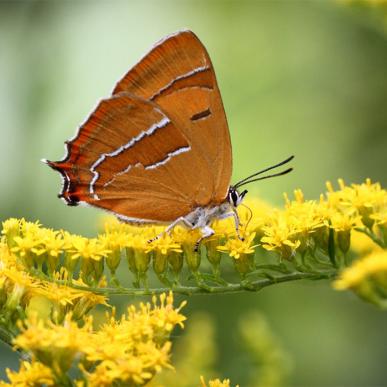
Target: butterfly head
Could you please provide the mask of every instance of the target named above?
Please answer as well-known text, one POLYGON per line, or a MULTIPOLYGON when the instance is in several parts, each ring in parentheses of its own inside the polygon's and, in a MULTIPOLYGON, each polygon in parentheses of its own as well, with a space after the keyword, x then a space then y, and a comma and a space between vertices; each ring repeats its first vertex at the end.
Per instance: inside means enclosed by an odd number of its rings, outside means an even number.
POLYGON ((235 208, 240 205, 244 197, 248 191, 246 190, 239 192, 238 189, 243 186, 250 183, 265 179, 284 175, 292 171, 292 168, 289 168, 283 171, 272 174, 261 176, 260 175, 266 172, 288 163, 295 157, 293 155, 285 160, 277 164, 259 171, 241 180, 229 188, 227 199, 230 205, 231 205, 235 208))
POLYGON ((245 190, 240 193, 235 187, 231 186, 230 186, 228 194, 227 199, 230 205, 235 208, 239 206, 243 200, 244 196, 246 195, 248 191, 246 190, 245 190))

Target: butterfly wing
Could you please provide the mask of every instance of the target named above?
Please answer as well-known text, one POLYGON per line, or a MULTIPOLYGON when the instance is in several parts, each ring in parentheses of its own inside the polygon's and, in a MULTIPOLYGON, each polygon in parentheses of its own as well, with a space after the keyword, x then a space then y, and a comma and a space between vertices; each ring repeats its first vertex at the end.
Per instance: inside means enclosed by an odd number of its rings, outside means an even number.
POLYGON ((127 221, 155 221, 170 222, 191 212, 195 207, 221 203, 227 195, 231 174, 231 146, 227 124, 219 91, 211 62, 204 47, 191 31, 184 31, 166 38, 152 49, 117 85, 110 99, 102 101, 79 131, 74 139, 66 143, 67 156, 59 162, 46 162, 61 173, 64 181, 60 196, 71 206, 82 202, 114 212, 118 216, 127 221))
MULTIPOLYGON (((220 93, 211 61, 204 46, 192 31, 181 31, 163 39, 137 64, 119 81, 114 90, 113 94, 125 91, 154 102, 162 108, 175 124, 185 135, 190 141, 192 149, 190 153, 192 159, 186 161, 191 162, 198 159, 205 161, 204 167, 210 171, 211 175, 210 181, 204 179, 196 184, 202 185, 202 200, 198 200, 197 195, 198 188, 191 187, 192 200, 196 201, 198 205, 203 205, 222 202, 227 195, 232 171, 232 152, 229 131, 220 93)), ((197 179, 201 180, 201 172, 200 165, 191 164, 198 172, 197 179)))
POLYGON ((184 135, 165 114, 153 103, 127 93, 120 93, 107 100, 102 101, 79 131, 78 135, 71 141, 66 143, 67 155, 62 161, 56 162, 46 161, 50 166, 61 173, 64 181, 60 196, 70 205, 76 205, 80 202, 103 208, 113 212, 125 220, 158 221, 171 221, 192 211, 192 202, 186 188, 192 183, 186 169, 180 166, 186 164, 181 160, 191 149, 189 142, 184 135))

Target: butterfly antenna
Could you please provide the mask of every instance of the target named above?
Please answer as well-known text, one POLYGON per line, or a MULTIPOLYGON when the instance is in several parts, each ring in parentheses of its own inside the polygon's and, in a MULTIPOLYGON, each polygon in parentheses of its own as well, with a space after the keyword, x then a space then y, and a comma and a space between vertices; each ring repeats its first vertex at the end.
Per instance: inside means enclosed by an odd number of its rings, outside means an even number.
POLYGON ((292 169, 293 168, 290 168, 282 172, 255 179, 253 179, 253 178, 266 172, 279 167, 291 161, 294 157, 294 155, 291 156, 285 160, 277 164, 264 169, 253 174, 236 183, 233 188, 237 188, 249 183, 256 181, 261 180, 268 178, 279 176, 289 173, 292 169))
POLYGON ((244 185, 261 180, 262 180, 274 177, 285 175, 289 173, 294 169, 292 168, 290 168, 286 170, 275 174, 268 175, 261 177, 250 180, 249 180, 238 186, 239 187, 243 185, 244 185))

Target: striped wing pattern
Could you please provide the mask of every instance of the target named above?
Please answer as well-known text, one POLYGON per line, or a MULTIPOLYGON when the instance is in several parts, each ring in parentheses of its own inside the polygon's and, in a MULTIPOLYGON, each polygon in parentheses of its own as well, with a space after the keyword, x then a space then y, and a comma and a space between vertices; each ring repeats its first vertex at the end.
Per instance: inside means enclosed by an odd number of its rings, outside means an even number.
POLYGON ((232 162, 230 139, 225 115, 213 68, 205 47, 191 31, 182 31, 168 37, 161 41, 136 65, 132 68, 116 86, 111 97, 101 102, 80 129, 75 138, 66 143, 67 154, 63 160, 56 162, 46 161, 50 166, 61 173, 64 181, 60 196, 70 205, 76 205, 81 202, 109 210, 125 221, 156 222, 169 222, 187 214, 196 207, 220 203, 225 199, 230 182, 232 162))

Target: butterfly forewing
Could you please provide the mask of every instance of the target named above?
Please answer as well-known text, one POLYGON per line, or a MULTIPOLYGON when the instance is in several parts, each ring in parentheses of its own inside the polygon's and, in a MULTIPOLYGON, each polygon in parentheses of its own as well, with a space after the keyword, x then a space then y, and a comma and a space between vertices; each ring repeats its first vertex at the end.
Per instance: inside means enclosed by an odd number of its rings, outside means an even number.
MULTIPOLYGON (((222 201, 226 197, 230 182, 232 169, 232 152, 228 127, 220 93, 212 64, 206 49, 193 32, 189 31, 182 31, 164 39, 159 43, 136 65, 132 68, 116 86, 113 93, 127 91, 153 101, 158 104, 185 134, 192 144, 191 163, 198 159, 205 159, 204 168, 210 169, 211 181, 202 181, 208 192, 202 196, 215 203, 222 201)), ((197 190, 191 189, 193 195, 197 190)), ((201 202, 200 205, 209 204, 201 202)))

